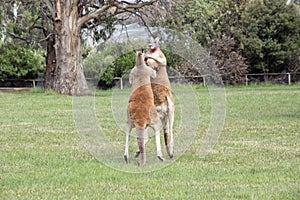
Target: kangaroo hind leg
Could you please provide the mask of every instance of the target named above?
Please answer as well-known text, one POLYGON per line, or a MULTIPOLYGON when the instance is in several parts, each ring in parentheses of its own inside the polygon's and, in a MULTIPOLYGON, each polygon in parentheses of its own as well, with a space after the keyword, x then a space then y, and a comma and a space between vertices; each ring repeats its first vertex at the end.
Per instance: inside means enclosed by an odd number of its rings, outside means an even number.
POLYGON ((145 128, 141 127, 136 127, 137 140, 139 151, 140 160, 139 165, 141 166, 145 164, 146 163, 146 159, 145 144, 145 128))
POLYGON ((132 129, 132 125, 128 123, 126 125, 126 139, 125 146, 124 159, 127 164, 128 162, 129 155, 128 153, 129 149, 129 145, 130 133, 132 129))

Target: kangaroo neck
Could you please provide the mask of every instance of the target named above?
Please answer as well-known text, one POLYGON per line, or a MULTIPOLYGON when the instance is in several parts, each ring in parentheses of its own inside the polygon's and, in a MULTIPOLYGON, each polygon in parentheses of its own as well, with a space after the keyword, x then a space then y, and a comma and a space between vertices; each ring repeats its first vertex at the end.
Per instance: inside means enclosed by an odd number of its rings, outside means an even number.
POLYGON ((168 76, 167 71, 165 66, 160 66, 159 65, 158 70, 156 74, 156 77, 155 78, 151 78, 151 83, 154 84, 158 84, 166 87, 171 88, 170 82, 168 76))

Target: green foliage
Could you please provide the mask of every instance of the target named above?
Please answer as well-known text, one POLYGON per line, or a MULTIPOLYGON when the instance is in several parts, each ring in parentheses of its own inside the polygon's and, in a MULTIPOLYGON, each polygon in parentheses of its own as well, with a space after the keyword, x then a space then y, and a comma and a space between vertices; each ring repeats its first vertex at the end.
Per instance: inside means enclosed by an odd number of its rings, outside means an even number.
POLYGON ((13 78, 19 78, 17 79, 26 78, 36 78, 38 72, 43 72, 44 70, 44 66, 43 62, 44 60, 43 56, 39 53, 33 52, 30 50, 24 47, 15 45, 10 43, 5 43, 7 44, 2 44, 0 47, 0 78, 2 79, 13 78))
POLYGON ((109 85, 112 84, 114 77, 121 77, 130 71, 134 67, 135 63, 135 56, 132 50, 133 46, 139 48, 137 47, 146 46, 142 42, 137 41, 133 43, 135 44, 123 42, 122 43, 116 42, 108 42, 101 44, 99 48, 91 51, 87 57, 83 60, 85 77, 89 78, 98 79, 104 82, 109 85))
POLYGON ((126 74, 130 72, 130 71, 135 65, 135 56, 134 52, 130 51, 116 58, 113 62, 106 70, 100 80, 105 81, 107 84, 111 84, 113 80, 114 77, 121 77, 126 74))
POLYGON ((103 77, 107 82, 107 83, 111 82, 113 77, 109 78, 108 76, 113 76, 114 71, 115 71, 112 66, 115 59, 119 56, 129 51, 129 45, 118 43, 111 42, 107 42, 102 44, 96 49, 91 50, 87 57, 85 58, 83 62, 84 66, 84 72, 86 77, 91 78, 99 79, 103 77))
MULTIPOLYGON (((177 4, 174 8, 176 14, 172 14, 168 20, 164 20, 167 25, 180 31, 193 31, 193 38, 209 49, 212 48, 210 39, 220 39, 219 36, 224 35, 227 37, 233 37, 235 41, 235 45, 232 51, 236 52, 246 59, 249 65, 249 72, 272 72, 295 71, 300 69, 299 62, 300 50, 300 26, 299 5, 294 4, 289 6, 286 5, 286 0, 275 1, 269 0, 254 0, 248 1, 244 0, 206 1, 196 0, 188 1, 176 0, 177 4)), ((220 57, 230 56, 229 54, 220 57)), ((216 46, 223 46, 221 44, 216 46)))
MULTIPOLYGON (((0 6, 0 24, 3 24, 3 20, 4 14, 3 8, 4 7, 0 6)), ((0 40, 2 40, 3 35, 2 31, 3 33, 3 28, 0 28, 0 40)))
POLYGON ((46 6, 42 0, 16 0, 12 1, 8 0, 3 2, 0 6, 0 11, 3 10, 3 25, 0 29, 4 33, 6 42, 13 42, 16 44, 25 45, 23 44, 29 45, 29 48, 40 49, 44 43, 39 41, 46 41, 43 40, 45 36, 43 31, 47 30, 51 25, 47 19, 47 15, 49 14, 46 10, 46 6))
POLYGON ((176 3, 169 17, 163 20, 166 26, 176 30, 186 32, 193 31, 193 37, 202 44, 205 43, 207 37, 210 32, 210 24, 207 23, 212 11, 214 10, 212 3, 208 1, 193 0, 193 1, 176 0, 176 3))
MULTIPOLYGON (((108 85, 112 85, 114 77, 122 77, 130 72, 130 71, 135 65, 135 55, 131 48, 130 44, 122 43, 108 43, 103 44, 98 50, 91 51, 87 58, 84 61, 84 70, 86 77, 91 78, 98 79, 104 82, 108 85)), ((177 55, 175 55, 168 51, 163 49, 163 51, 168 61, 168 67, 178 70, 177 66, 187 62, 184 59, 177 55)), ((139 42, 138 42, 133 46, 146 46, 139 42)))
POLYGON ((252 67, 252 72, 281 72, 288 69, 287 64, 293 59, 297 59, 300 46, 300 17, 295 6, 286 6, 283 0, 281 1, 264 0, 263 2, 259 0, 252 0, 247 6, 241 16, 240 29, 235 36, 240 40, 243 54, 248 60, 252 67))
POLYGON ((42 6, 43 1, 41 0, 36 1, 30 0, 16 0, 12 1, 8 0, 0 4, 0 21, 2 25, 0 31, 3 35, 2 42, 0 49, 1 53, 0 54, 0 78, 14 78, 12 79, 36 78, 38 72, 45 72, 43 49, 43 43, 38 41, 43 41, 44 35, 41 30, 45 30, 50 25, 46 22, 41 13, 47 14, 44 11, 45 6, 42 6))

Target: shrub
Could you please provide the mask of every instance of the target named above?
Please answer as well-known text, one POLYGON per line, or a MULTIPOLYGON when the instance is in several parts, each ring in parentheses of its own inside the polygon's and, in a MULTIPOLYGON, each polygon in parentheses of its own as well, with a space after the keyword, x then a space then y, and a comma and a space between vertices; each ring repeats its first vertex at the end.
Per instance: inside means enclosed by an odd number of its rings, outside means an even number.
POLYGON ((21 79, 36 78, 38 72, 44 72, 45 69, 44 60, 43 56, 39 53, 34 52, 21 46, 17 46, 13 44, 9 43, 5 43, 0 46, 0 78, 3 79, 21 79))
POLYGON ((131 70, 135 64, 135 55, 132 50, 133 50, 132 45, 137 48, 145 45, 138 41, 133 44, 129 44, 124 42, 123 43, 115 42, 108 42, 104 43, 97 49, 92 50, 87 57, 83 60, 84 68, 84 73, 87 78, 98 79, 105 88, 111 86, 115 77, 121 77, 131 70))

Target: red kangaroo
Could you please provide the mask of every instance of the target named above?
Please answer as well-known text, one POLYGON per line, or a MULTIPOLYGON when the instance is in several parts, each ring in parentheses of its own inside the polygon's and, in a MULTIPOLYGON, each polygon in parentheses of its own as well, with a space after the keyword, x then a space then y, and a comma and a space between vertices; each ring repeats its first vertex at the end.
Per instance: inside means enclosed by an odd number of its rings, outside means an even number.
POLYGON ((174 110, 175 112, 174 99, 171 91, 171 87, 167 72, 166 65, 167 67, 167 62, 166 58, 164 54, 159 47, 159 38, 151 38, 149 46, 150 49, 145 55, 146 64, 148 65, 157 71, 156 76, 157 77, 151 78, 151 86, 153 91, 154 99, 154 103, 162 121, 164 134, 164 138, 167 152, 170 158, 174 157, 173 156, 173 149, 174 145, 173 136, 174 110))

